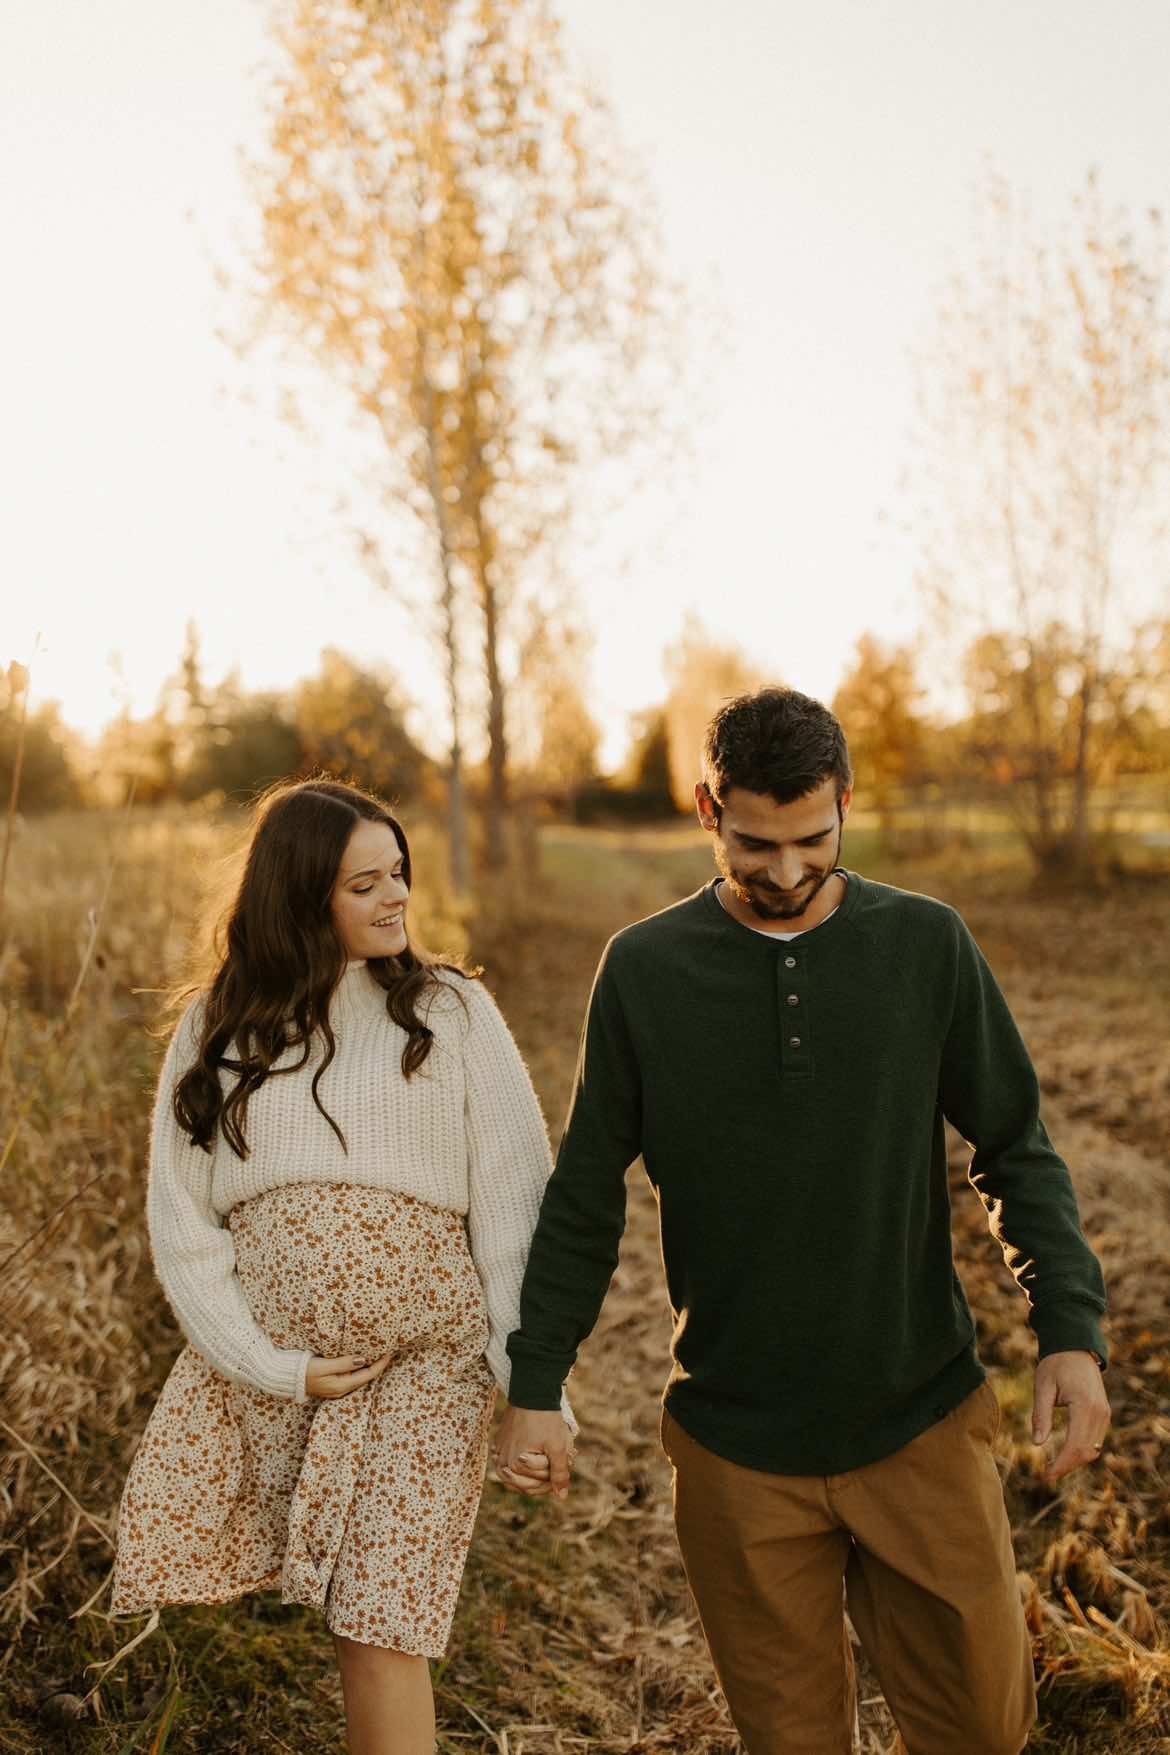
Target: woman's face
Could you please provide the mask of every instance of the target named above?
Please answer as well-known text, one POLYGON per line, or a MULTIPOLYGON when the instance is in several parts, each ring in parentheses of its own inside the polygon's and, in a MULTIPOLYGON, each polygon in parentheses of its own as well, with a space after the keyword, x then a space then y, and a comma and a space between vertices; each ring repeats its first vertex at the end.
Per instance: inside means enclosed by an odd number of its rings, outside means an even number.
POLYGON ((405 920, 408 892, 403 873, 403 855, 394 832, 384 823, 363 820, 356 826, 343 853, 331 900, 333 919, 350 959, 371 959, 397 955, 408 947, 405 920))

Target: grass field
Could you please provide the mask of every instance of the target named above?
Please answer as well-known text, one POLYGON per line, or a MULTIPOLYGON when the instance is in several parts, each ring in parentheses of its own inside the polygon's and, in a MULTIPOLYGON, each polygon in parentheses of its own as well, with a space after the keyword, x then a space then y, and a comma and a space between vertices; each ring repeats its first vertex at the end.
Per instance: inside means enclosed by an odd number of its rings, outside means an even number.
MULTIPOLYGON (((225 851, 229 832, 213 816, 59 818, 28 827, 13 851, 0 986, 0 1091, 4 1112, 0 1197, 0 1555, 4 1651, 0 1663, 0 1749, 108 1754, 341 1750, 339 1690, 318 1616, 263 1596, 221 1609, 174 1610, 104 1672, 141 1621, 112 1625, 104 1615, 114 1510, 128 1460, 179 1340, 152 1278, 141 1222, 144 1127, 158 1045, 147 1033, 161 988, 176 972, 203 878, 225 851)), ((1030 1348, 1022 1308, 956 1157, 955 1243, 1005 1417, 999 1448, 1041 1681, 1042 1720, 1030 1748, 1056 1755, 1142 1755, 1170 1747, 1170 1414, 1166 1266, 1170 1258, 1170 1073, 1170 946, 1164 885, 1119 883, 1094 896, 1037 897, 998 855, 992 868, 882 865, 874 833, 852 835, 846 857, 857 868, 958 902, 999 972, 1040 1067, 1050 1129, 1072 1164, 1086 1223, 1111 1280, 1114 1428, 1099 1466, 1051 1491, 1026 1441, 1030 1348)), ((435 1670, 443 1752, 729 1755, 738 1747, 713 1682, 671 1535, 668 1472, 655 1437, 668 1334, 652 1203, 639 1172, 631 1172, 631 1217, 616 1282, 574 1380, 582 1434, 574 1494, 563 1508, 487 1490, 449 1658, 435 1670)), ((695 888, 710 872, 704 839, 685 827, 625 832, 547 828, 535 866, 463 915, 444 890, 441 844, 424 830, 414 835, 422 935, 433 946, 471 949, 523 1046, 554 1131, 568 1092, 581 1013, 598 951, 616 927, 695 888)), ((881 1750, 890 1730, 876 1687, 863 1688, 864 1748, 881 1750)))

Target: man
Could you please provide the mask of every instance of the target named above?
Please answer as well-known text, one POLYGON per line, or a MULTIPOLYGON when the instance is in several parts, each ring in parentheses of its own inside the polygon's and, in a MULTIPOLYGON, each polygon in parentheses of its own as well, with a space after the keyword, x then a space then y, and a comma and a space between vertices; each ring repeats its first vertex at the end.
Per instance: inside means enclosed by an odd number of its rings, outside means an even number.
POLYGON ((975 1354, 973 1321, 952 1264, 944 1118, 974 1146, 970 1175, 1029 1307, 1039 1346, 1032 1433, 1045 1443, 1057 1403, 1069 1407, 1068 1436, 1050 1471, 1055 1480, 1094 1457, 1106 1430, 1102 1275, 1080 1229, 1070 1178, 1039 1121, 1036 1075, 1000 991, 959 915, 934 900, 866 880, 837 863, 853 782, 843 730, 826 707, 791 689, 767 689, 728 703, 709 725, 696 806, 722 875, 690 898, 619 933, 605 949, 591 997, 568 1122, 542 1208, 521 1296, 521 1327, 510 1336, 511 1406, 497 1440, 501 1478, 522 1491, 567 1491, 566 1428, 555 1410, 578 1348, 594 1325, 616 1262, 625 1213, 624 1171, 640 1153, 660 1204, 664 1264, 675 1324, 663 1419, 680 1547, 718 1674, 749 1755, 844 1755, 852 1746, 855 1703, 841 1592, 911 1755, 1018 1755, 1036 1713, 1029 1643, 1017 1594, 1009 1527, 992 1450, 999 1409, 975 1354))

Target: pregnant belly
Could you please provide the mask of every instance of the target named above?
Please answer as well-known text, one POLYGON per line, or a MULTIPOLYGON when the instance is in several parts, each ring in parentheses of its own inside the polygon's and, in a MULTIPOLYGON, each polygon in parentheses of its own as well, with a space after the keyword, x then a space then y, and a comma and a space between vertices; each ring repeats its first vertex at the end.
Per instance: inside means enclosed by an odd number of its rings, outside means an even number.
POLYGON ((351 1355, 364 1359, 437 1346, 473 1358, 482 1353, 487 1341, 486 1306, 461 1215, 395 1192, 356 1185, 288 1184, 235 1206, 228 1217, 240 1283, 254 1317, 276 1345, 330 1357, 351 1355))

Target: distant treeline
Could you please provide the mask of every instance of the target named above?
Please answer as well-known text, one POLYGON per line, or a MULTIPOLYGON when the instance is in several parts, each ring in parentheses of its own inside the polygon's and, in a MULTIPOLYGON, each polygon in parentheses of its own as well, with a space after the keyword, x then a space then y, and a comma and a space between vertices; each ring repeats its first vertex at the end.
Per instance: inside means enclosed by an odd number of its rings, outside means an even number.
MULTIPOLYGON (((986 635, 971 646, 957 684, 967 710, 945 721, 928 712, 916 652, 862 636, 832 704, 846 727, 857 778, 858 800, 888 832, 931 799, 997 805, 1022 831, 1038 865, 1056 865, 1103 826, 1098 802, 1103 791, 1140 797, 1146 815, 1170 809, 1170 625, 1143 630, 1129 666, 1098 670, 1090 706, 1067 687, 1059 628, 1050 635, 1047 664, 1026 666, 1009 638, 986 635)), ((213 688, 204 682, 193 628, 178 667, 149 716, 122 715, 91 745, 70 730, 53 704, 26 713, 24 674, 14 665, 0 682, 0 785, 10 794, 17 747, 23 748, 18 805, 26 812, 122 802, 132 791, 136 803, 247 799, 275 778, 321 770, 351 778, 392 800, 441 810, 446 773, 412 732, 415 716, 393 673, 327 649, 315 674, 283 692, 250 692, 231 677, 213 688)), ((693 619, 667 654, 668 697, 632 717, 626 757, 613 775, 599 772, 600 735, 584 687, 562 668, 553 687, 515 688, 516 718, 509 741, 509 796, 585 823, 662 820, 690 810, 704 724, 721 700, 776 679, 761 674, 735 649, 719 646, 693 619)))
POLYGON ((123 802, 131 793, 138 804, 250 797, 276 778, 320 769, 349 774, 390 798, 416 798, 440 786, 437 767, 406 729, 404 708, 393 679, 387 672, 360 666, 337 651, 324 651, 318 672, 285 692, 248 692, 232 677, 212 689, 203 685, 195 644, 190 641, 178 673, 166 683, 155 712, 140 718, 123 713, 92 744, 69 729, 55 703, 31 710, 22 729, 19 679, 13 666, 0 686, 0 779, 10 791, 17 746, 24 741, 18 805, 25 813, 123 802))

